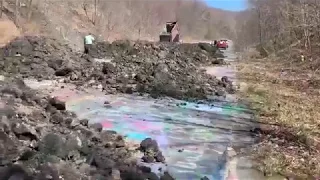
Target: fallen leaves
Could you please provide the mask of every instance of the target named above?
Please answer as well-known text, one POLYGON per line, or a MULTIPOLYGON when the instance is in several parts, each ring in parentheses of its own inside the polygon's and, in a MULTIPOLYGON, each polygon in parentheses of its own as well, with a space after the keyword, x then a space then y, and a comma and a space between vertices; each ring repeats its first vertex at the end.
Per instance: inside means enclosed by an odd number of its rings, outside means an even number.
POLYGON ((262 136, 262 141, 253 150, 254 157, 259 163, 258 168, 266 174, 269 175, 276 173, 282 174, 288 177, 296 177, 304 179, 312 179, 320 175, 320 140, 320 107, 319 105, 320 101, 319 94, 315 90, 318 83, 310 83, 306 86, 306 82, 310 82, 305 75, 306 71, 297 71, 298 67, 293 67, 294 73, 279 73, 283 71, 284 67, 289 71, 291 67, 287 67, 279 61, 268 59, 258 60, 260 59, 248 59, 239 63, 239 73, 240 79, 246 83, 247 87, 240 92, 247 101, 251 102, 252 108, 258 110, 257 116, 259 121, 272 124, 277 124, 280 126, 273 126, 269 128, 263 128, 265 131, 262 136))

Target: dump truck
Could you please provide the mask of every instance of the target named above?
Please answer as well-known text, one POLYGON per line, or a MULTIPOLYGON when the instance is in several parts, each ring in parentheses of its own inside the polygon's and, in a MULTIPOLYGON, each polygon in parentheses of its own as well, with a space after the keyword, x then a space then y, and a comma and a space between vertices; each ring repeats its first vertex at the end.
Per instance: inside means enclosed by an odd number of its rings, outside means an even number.
POLYGON ((178 42, 180 41, 180 37, 178 24, 177 21, 173 21, 175 22, 167 22, 165 26, 163 31, 161 33, 159 37, 160 38, 160 42, 178 42))

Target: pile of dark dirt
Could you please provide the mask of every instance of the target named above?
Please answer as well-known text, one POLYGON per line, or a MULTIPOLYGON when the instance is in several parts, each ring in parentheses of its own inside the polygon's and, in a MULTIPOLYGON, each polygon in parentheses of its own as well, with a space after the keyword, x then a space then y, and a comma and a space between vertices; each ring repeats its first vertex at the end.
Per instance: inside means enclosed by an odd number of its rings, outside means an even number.
POLYGON ((93 86, 107 93, 133 93, 137 92, 144 93, 149 93, 155 97, 164 96, 168 96, 181 99, 206 99, 208 95, 224 96, 228 92, 233 92, 233 88, 229 86, 223 86, 223 82, 207 74, 199 69, 200 65, 223 63, 221 60, 217 61, 217 55, 222 56, 216 48, 207 44, 177 44, 123 41, 118 41, 111 43, 99 42, 92 49, 89 56, 85 56, 81 54, 74 52, 64 44, 59 43, 56 40, 42 37, 23 37, 13 41, 1 50, 3 55, 0 65, 0 73, 6 75, 19 76, 24 78, 31 77, 39 79, 58 79, 67 82, 71 82, 84 87, 93 86), (105 62, 97 62, 93 60, 96 58, 104 59, 105 62))
POLYGON ((209 65, 213 63, 218 58, 225 58, 222 52, 214 46, 209 44, 204 43, 184 44, 176 44, 160 42, 133 41, 124 40, 120 40, 112 43, 106 42, 97 42, 90 52, 90 56, 96 58, 104 58, 106 57, 113 58, 121 56, 131 56, 143 58, 148 57, 152 59, 156 59, 175 58, 171 60, 191 62, 197 65, 200 63, 209 65))
MULTIPOLYGON (((61 43, 54 39, 42 37, 27 36, 25 37, 20 37, 12 41, 6 46, 0 49, 0 58, 2 59, 0 62, 1 74, 8 75, 17 75, 24 78, 29 77, 34 77, 38 79, 47 79, 54 78, 56 73, 61 74, 61 67, 67 67, 75 69, 78 68, 82 68, 85 63, 85 59, 79 59, 79 55, 66 45, 61 43)), ((67 69, 64 73, 68 73, 67 69)))
MULTIPOLYGON (((136 160, 133 155, 138 151, 127 146, 123 137, 118 135, 112 131, 102 131, 102 124, 89 124, 87 119, 80 120, 72 113, 67 111, 64 102, 52 97, 48 97, 28 88, 21 79, 7 79, 4 81, 0 81, 0 110, 1 114, 0 131, 0 180, 16 179, 25 180, 29 179, 46 180, 56 180, 60 179, 69 180, 84 179, 82 180, 97 179, 127 180, 136 179, 160 179, 148 167, 140 167, 136 164, 136 160)), ((141 143, 140 149, 144 152, 149 148, 157 147, 157 143, 152 140, 152 146, 147 146, 149 139, 147 139, 141 143)), ((164 162, 164 156, 160 157, 161 153, 158 149, 157 153, 158 161, 164 162)), ((161 179, 172 179, 168 173, 164 173, 165 175, 161 179)))

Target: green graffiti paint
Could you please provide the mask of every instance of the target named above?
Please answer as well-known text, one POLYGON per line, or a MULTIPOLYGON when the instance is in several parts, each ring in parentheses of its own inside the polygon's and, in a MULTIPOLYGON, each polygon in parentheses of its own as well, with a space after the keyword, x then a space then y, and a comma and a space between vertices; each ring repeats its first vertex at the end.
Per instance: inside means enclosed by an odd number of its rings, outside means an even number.
POLYGON ((229 115, 233 114, 237 114, 244 113, 247 109, 244 108, 240 106, 236 105, 226 105, 222 106, 222 113, 225 114, 229 115))

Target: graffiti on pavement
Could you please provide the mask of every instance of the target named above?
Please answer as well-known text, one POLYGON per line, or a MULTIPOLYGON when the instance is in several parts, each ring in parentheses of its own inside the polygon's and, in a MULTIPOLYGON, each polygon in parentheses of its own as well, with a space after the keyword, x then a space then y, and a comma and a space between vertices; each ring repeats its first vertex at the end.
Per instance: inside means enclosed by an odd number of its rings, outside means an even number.
POLYGON ((184 103, 165 101, 157 101, 141 97, 129 96, 115 96, 111 95, 105 96, 84 95, 80 96, 76 96, 69 93, 60 93, 59 98, 64 98, 67 102, 67 108, 72 111, 76 112, 80 118, 85 118, 89 119, 91 123, 96 122, 101 123, 106 130, 113 130, 125 136, 129 140, 138 142, 148 137, 154 138, 159 144, 167 160, 169 171, 178 179, 199 179, 205 175, 210 179, 222 179, 226 161, 222 154, 225 150, 227 146, 233 138, 230 130, 230 120, 224 116, 227 115, 241 114, 243 109, 239 107, 223 106, 209 106, 204 104, 184 103), (110 103, 108 107, 104 107, 104 100, 110 103), (69 97, 62 97, 67 94, 69 97))

